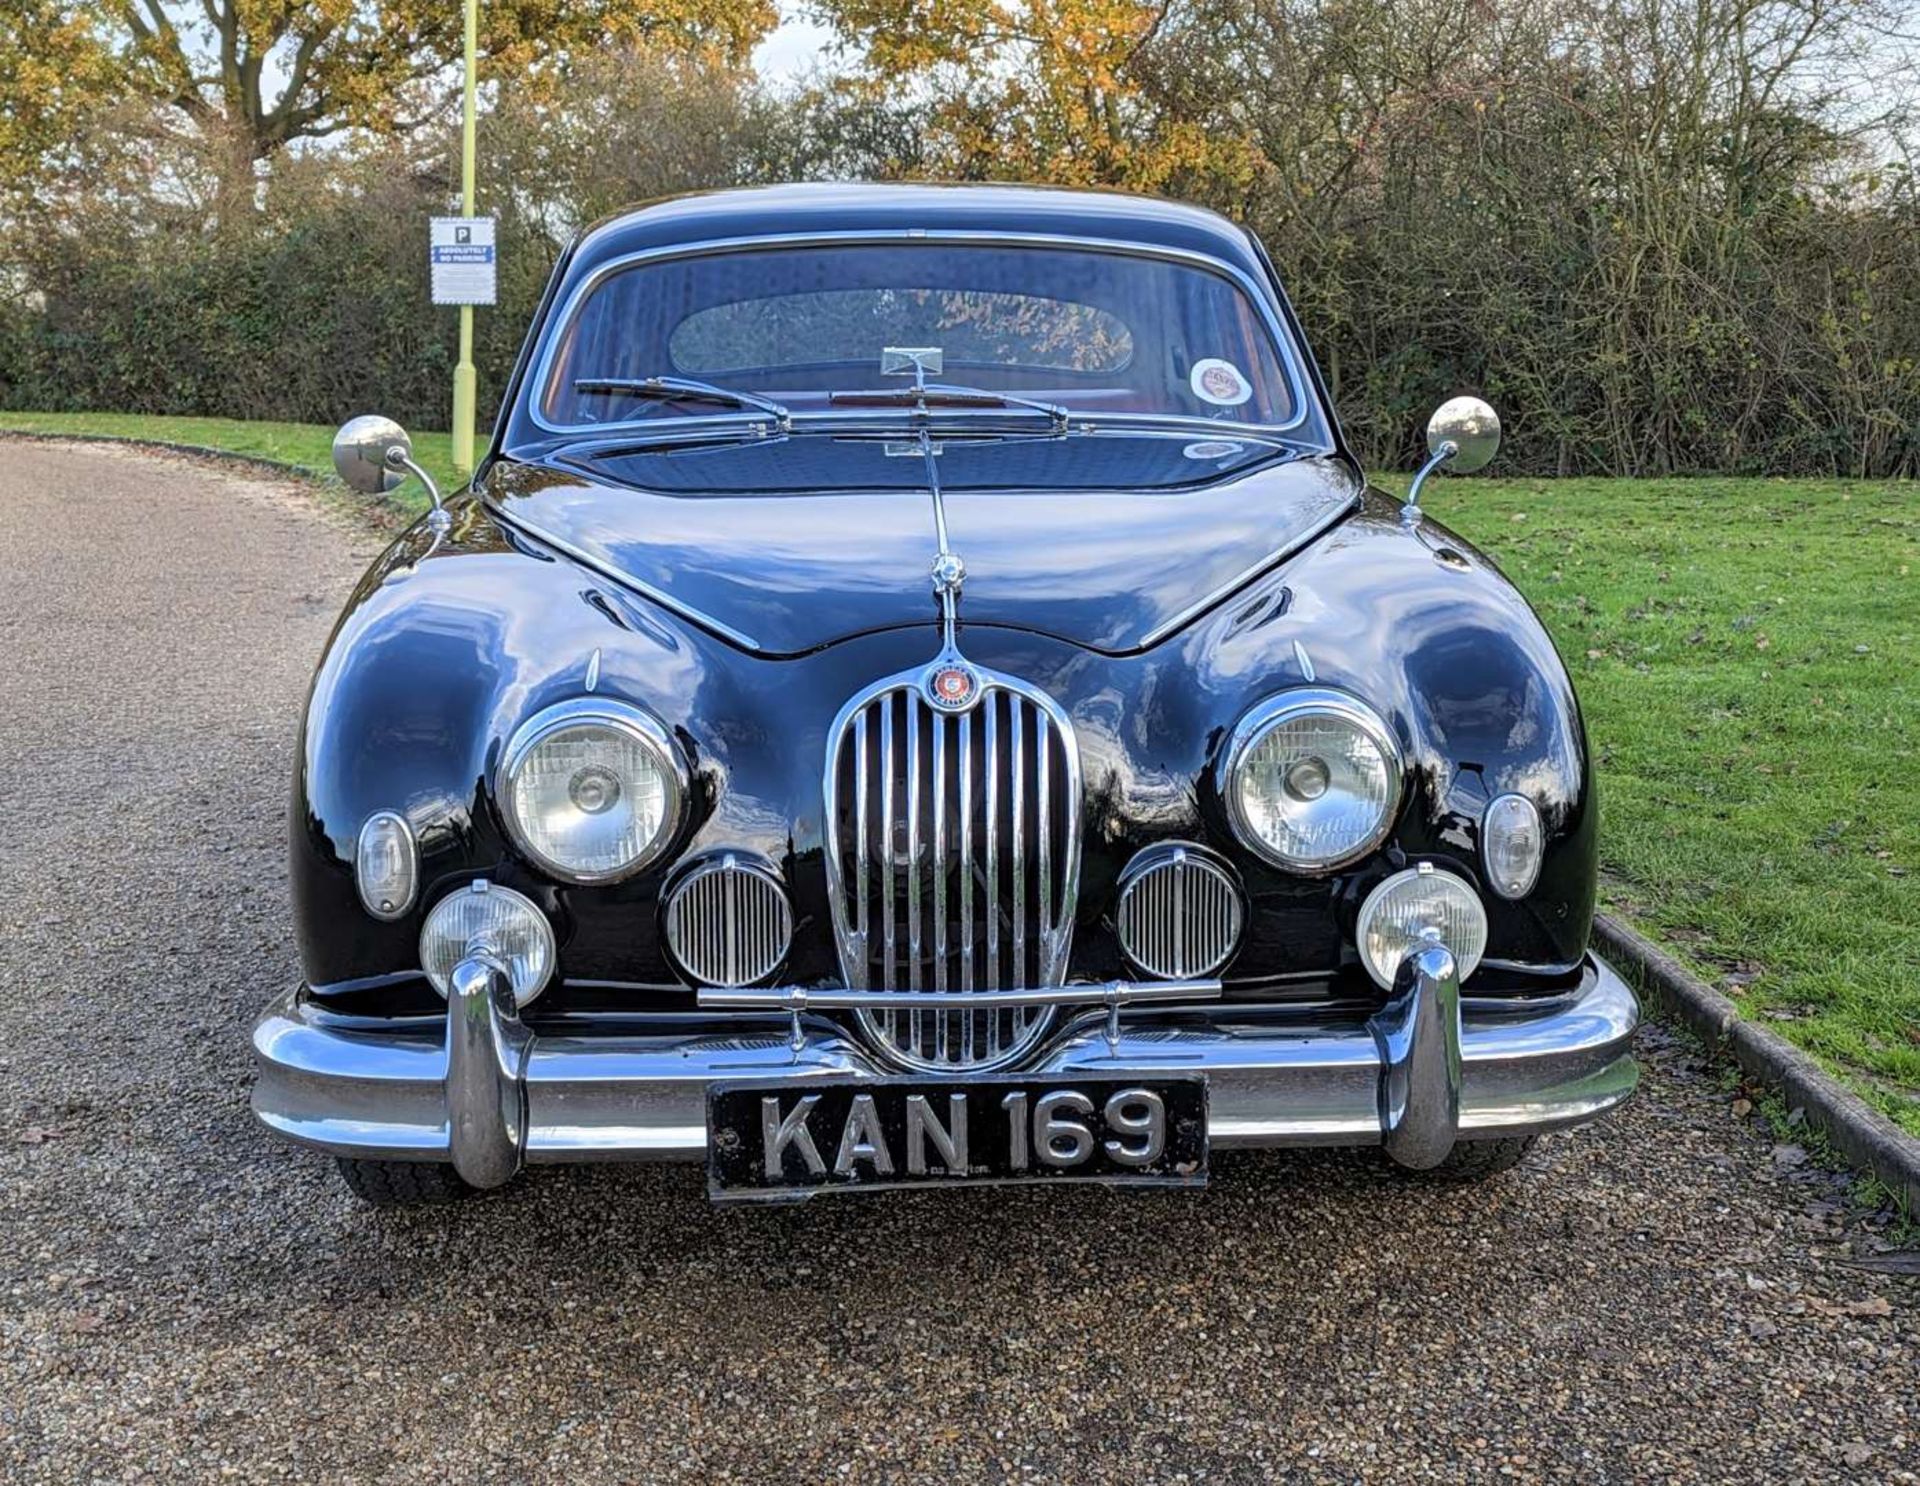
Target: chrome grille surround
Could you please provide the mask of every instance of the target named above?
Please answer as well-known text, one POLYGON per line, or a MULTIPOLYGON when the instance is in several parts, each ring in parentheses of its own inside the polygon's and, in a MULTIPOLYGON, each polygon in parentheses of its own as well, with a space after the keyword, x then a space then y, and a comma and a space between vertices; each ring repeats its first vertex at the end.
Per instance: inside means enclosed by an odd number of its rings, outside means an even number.
POLYGON ((1116 917, 1117 934, 1124 953, 1135 967, 1147 975, 1177 980, 1210 975, 1226 963, 1237 948, 1246 917, 1240 888, 1228 869, 1201 848, 1183 843, 1161 843, 1138 852, 1120 876, 1116 917))
POLYGON ((824 787, 830 897, 841 970, 849 987, 866 990, 928 990, 955 995, 955 1012, 861 1010, 855 1014, 868 1040, 893 1063, 919 1071, 980 1071, 1009 1066, 1033 1048, 1052 1025, 1053 1008, 963 1009, 967 992, 1058 987, 1068 971, 1080 860, 1081 768, 1071 720, 1053 699, 1026 681, 974 666, 980 684, 964 708, 935 707, 928 701, 926 667, 876 681, 847 701, 829 732, 824 787))
POLYGON ((792 940, 792 914, 787 895, 774 871, 753 858, 730 852, 698 864, 672 887, 664 908, 665 941, 676 965, 695 986, 734 988, 753 985, 772 975, 784 960, 792 940))

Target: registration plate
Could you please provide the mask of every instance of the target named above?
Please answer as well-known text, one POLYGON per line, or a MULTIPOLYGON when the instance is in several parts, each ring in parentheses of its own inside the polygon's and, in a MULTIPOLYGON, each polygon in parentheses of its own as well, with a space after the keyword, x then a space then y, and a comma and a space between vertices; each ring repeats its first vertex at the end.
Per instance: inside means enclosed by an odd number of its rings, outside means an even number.
POLYGON ((823 1085, 728 1083, 710 1087, 708 1098, 709 1189, 715 1200, 799 1198, 827 1191, 986 1183, 1089 1181, 1120 1185, 1200 1186, 1207 1177, 1207 1088, 1203 1077, 1150 1079, 971 1079, 947 1082, 907 1079, 823 1085))

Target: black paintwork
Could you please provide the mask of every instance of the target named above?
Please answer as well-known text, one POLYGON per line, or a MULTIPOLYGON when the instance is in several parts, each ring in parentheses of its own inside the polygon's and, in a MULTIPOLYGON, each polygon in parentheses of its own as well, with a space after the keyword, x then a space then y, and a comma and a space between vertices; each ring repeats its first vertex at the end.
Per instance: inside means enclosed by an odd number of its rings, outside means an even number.
MULTIPOLYGON (((928 662, 939 642, 926 568, 935 547, 921 462, 827 433, 674 450, 643 440, 570 451, 516 436, 519 379, 494 447, 444 539, 417 524, 384 554, 354 592, 317 673, 303 731, 293 800, 292 881, 305 973, 316 991, 346 1011, 392 1013, 438 1006, 416 973, 420 918, 449 886, 481 874, 528 892, 555 913, 564 981, 535 1004, 535 1014, 692 1007, 658 944, 660 890, 692 855, 724 847, 761 853, 791 887, 798 926, 788 979, 837 977, 822 856, 821 777, 828 727, 844 699, 871 680, 928 662), (600 692, 648 707, 679 740, 695 780, 682 836, 657 866, 612 887, 555 884, 519 861, 501 829, 491 787, 505 739, 531 711, 582 692, 596 650, 600 692), (426 889, 415 912, 391 925, 359 908, 349 862, 360 823, 383 807, 420 819, 426 889), (583 549, 605 566, 585 566, 525 535, 526 523, 583 549), (709 631, 668 604, 706 612, 752 644, 709 631)), ((1161 839, 1201 841, 1235 865, 1250 901, 1249 931, 1227 977, 1242 999, 1377 995, 1353 957, 1353 919, 1368 887, 1411 860, 1437 860, 1479 883, 1477 819, 1489 797, 1518 788, 1542 806, 1550 840, 1538 888, 1519 905, 1489 895, 1489 955, 1470 993, 1554 992, 1583 956, 1595 898, 1595 808, 1582 720, 1565 670, 1534 614, 1485 557, 1432 522, 1406 531, 1393 502, 1366 489, 1329 416, 1330 446, 1314 454, 1241 437, 1242 452, 1204 463, 1182 453, 1195 434, 1138 430, 948 443, 939 459, 955 547, 968 561, 960 643, 972 661, 1043 686, 1074 718, 1085 778, 1084 845, 1073 977, 1124 975, 1110 925, 1114 883, 1134 851, 1161 839), (1249 704, 1303 681, 1302 650, 1318 681, 1365 698, 1388 720, 1408 760, 1407 796, 1386 847, 1338 875, 1310 879, 1267 867, 1228 830, 1217 777, 1228 732, 1249 704), (1239 578, 1237 589, 1153 644, 1152 633, 1239 578)), ((807 222, 976 223, 1189 246, 1269 271, 1246 234, 1209 214, 1116 196, 926 188, 732 194, 655 207, 589 234, 555 271, 558 292, 604 258, 661 240, 804 230, 807 222)))

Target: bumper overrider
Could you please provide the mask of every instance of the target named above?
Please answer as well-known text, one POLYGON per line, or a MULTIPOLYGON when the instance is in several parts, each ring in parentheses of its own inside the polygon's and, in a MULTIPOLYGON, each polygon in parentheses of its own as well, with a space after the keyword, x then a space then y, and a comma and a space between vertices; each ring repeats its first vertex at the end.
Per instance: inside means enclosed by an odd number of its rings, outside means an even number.
MULTIPOLYGON (((527 1163, 704 1159, 707 1149, 706 1101, 710 1084, 742 1080, 796 1088, 884 1079, 896 1072, 822 1011, 927 1004, 931 994, 783 988, 699 992, 701 1007, 785 1013, 788 1031, 766 1021, 734 1032, 538 1036, 519 1018, 506 974, 483 954, 464 959, 451 977, 444 1030, 344 1028, 297 990, 276 999, 255 1026, 255 1114, 283 1138, 344 1157, 450 1162, 472 1186, 500 1186, 527 1163)), ((1462 1001, 1453 955, 1433 942, 1408 953, 1388 1001, 1369 1018, 1314 1008, 1212 1006, 1175 1013, 1156 1003, 1206 1001, 1219 995, 1218 981, 1129 982, 992 993, 1017 1004, 1083 1007, 1020 1071, 1024 1078, 1159 1078, 1200 1073, 1207 1082, 1209 1143, 1215 1148, 1378 1144, 1399 1164, 1418 1169, 1440 1164, 1457 1142, 1531 1135, 1592 1120, 1627 1100, 1638 1078, 1629 1046, 1640 1014, 1633 993, 1603 960, 1588 958, 1576 990, 1545 1002, 1462 1001)))

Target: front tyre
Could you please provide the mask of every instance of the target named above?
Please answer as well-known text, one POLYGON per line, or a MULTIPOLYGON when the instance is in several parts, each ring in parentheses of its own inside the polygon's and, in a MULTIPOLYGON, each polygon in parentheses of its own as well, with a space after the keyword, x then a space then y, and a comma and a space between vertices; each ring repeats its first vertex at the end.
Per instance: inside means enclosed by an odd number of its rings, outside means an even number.
POLYGON ((476 1189, 462 1180, 450 1164, 431 1162, 405 1162, 342 1158, 336 1160, 342 1180, 357 1198, 377 1208, 394 1208, 449 1203, 472 1194, 476 1189))
POLYGON ((1513 1169, 1523 1161, 1536 1143, 1538 1136, 1526 1136, 1502 1139, 1457 1142, 1447 1157, 1436 1166, 1427 1170, 1413 1171, 1398 1168, 1405 1176, 1452 1184, 1468 1184, 1478 1182, 1513 1169))

